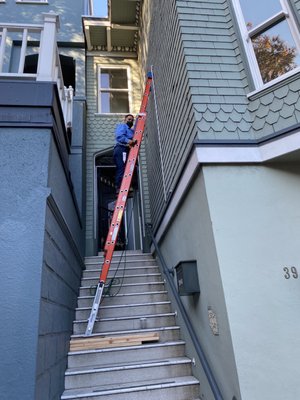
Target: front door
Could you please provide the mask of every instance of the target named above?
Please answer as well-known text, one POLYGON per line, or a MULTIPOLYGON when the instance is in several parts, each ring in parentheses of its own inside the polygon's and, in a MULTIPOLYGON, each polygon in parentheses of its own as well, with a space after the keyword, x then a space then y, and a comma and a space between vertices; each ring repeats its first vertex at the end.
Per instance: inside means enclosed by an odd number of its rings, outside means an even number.
MULTIPOLYGON (((98 251, 103 251, 106 239, 113 213, 117 197, 114 183, 115 175, 115 167, 113 161, 113 148, 105 152, 101 152, 95 159, 95 215, 96 219, 95 224, 95 234, 97 239, 98 251)), ((132 196, 127 199, 127 204, 117 242, 115 250, 132 250, 141 249, 141 227, 140 200, 137 175, 136 171, 132 185, 133 191, 132 196)))

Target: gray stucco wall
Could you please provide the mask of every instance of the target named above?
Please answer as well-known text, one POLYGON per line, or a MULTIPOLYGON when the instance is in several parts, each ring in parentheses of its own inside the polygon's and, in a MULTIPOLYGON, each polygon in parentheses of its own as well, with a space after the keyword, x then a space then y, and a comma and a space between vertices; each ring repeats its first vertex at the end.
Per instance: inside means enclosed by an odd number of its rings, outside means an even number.
POLYGON ((49 194, 47 185, 50 148, 50 131, 37 131, 0 128, 0 154, 1 172, 0 199, 1 207, 0 216, 1 276, 0 284, 1 320, 1 375, 0 380, 1 396, 6 399, 18 398, 21 392, 23 398, 27 400, 34 399, 37 358, 38 332, 42 275, 42 267, 46 205, 46 199, 49 194))
POLYGON ((69 338, 72 332, 72 324, 83 263, 84 245, 82 223, 73 190, 68 168, 68 148, 55 85, 50 83, 18 82, 2 82, 0 94, 0 157, 1 169, 0 199, 1 205, 0 216, 1 288, 2 321, 5 326, 1 331, 1 365, 3 365, 0 381, 1 394, 7 399, 19 398, 21 392, 24 400, 51 400, 58 399, 63 390, 69 338))
POLYGON ((51 194, 48 198, 46 210, 44 248, 42 271, 42 284, 40 314, 39 330, 37 378, 36 389, 36 399, 55 399, 59 397, 64 389, 64 374, 67 363, 67 355, 77 299, 81 276, 82 265, 82 256, 84 252, 84 246, 81 228, 81 220, 76 212, 76 208, 72 207, 73 199, 59 157, 55 144, 52 139, 51 148, 51 159, 49 167, 49 174, 48 185, 51 189, 51 194))
MULTIPOLYGON (((234 395, 240 400, 239 386, 229 326, 217 251, 215 244, 214 235, 211 223, 210 207, 207 199, 204 176, 201 171, 195 179, 191 188, 186 195, 182 204, 160 245, 168 267, 173 267, 181 261, 188 260, 196 260, 201 293, 199 297, 195 296, 181 297, 190 318, 224 399, 232 399, 234 395), (216 313, 218 320, 219 335, 215 336, 210 328, 208 316, 208 306, 216 313)), ((179 316, 180 323, 182 332, 187 343, 186 347, 188 356, 197 360, 194 369, 194 373, 200 380, 201 395, 206 399, 212 399, 213 395, 210 389, 186 329, 179 316)))
POLYGON ((299 366, 300 348, 299 337, 296 333, 299 329, 300 281, 299 276, 291 274, 291 268, 295 267, 299 272, 300 258, 299 254, 300 238, 299 210, 300 192, 300 184, 299 163, 289 164, 280 163, 266 166, 205 166, 204 171, 206 193, 209 204, 211 221, 219 265, 240 385, 242 400, 261 399, 292 400, 300 398, 299 380, 300 376, 299 366), (290 278, 286 279, 284 268, 289 268, 290 278))

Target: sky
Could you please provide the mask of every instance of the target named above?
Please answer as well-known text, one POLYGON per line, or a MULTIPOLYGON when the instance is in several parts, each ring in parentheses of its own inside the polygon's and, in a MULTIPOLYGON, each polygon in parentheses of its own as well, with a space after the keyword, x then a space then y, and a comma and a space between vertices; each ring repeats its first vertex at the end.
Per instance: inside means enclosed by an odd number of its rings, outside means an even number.
POLYGON ((94 4, 94 15, 100 17, 106 17, 107 15, 107 0, 93 0, 94 4))

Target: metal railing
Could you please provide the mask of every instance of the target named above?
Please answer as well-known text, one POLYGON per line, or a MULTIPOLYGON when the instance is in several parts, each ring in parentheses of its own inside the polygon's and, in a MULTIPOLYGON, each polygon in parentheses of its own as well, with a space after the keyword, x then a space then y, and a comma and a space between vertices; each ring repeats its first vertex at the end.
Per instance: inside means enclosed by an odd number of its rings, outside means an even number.
POLYGON ((207 360, 194 328, 187 313, 179 295, 176 287, 173 280, 174 270, 169 268, 168 267, 161 252, 157 242, 154 236, 151 225, 147 224, 146 227, 155 248, 156 253, 160 261, 162 268, 175 299, 182 317, 190 336, 201 364, 206 376, 211 389, 214 396, 215 400, 223 400, 223 398, 220 391, 215 378, 207 360))
POLYGON ((40 81, 56 82, 63 112, 66 128, 71 127, 72 123, 73 95, 73 87, 66 88, 64 84, 56 38, 59 22, 58 15, 52 12, 47 13, 43 13, 44 20, 42 25, 32 24, 24 24, 0 23, 0 79, 26 79, 40 81), (34 52, 38 54, 38 61, 36 73, 28 73, 24 72, 26 56, 31 50, 31 55, 34 50, 27 45, 29 41, 37 43, 34 52), (17 46, 13 45, 18 42, 17 46))

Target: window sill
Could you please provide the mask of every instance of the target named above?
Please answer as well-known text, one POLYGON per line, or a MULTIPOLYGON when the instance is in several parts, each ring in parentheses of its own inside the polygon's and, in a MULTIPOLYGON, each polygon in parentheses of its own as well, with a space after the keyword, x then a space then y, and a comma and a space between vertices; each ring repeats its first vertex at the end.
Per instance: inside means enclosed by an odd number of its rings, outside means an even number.
POLYGON ((118 116, 117 117, 121 116, 125 117, 124 116, 130 113, 96 113, 93 115, 97 116, 110 117, 118 116))
POLYGON ((250 100, 254 100, 258 98, 275 90, 292 82, 300 77, 300 67, 298 67, 293 70, 267 83, 262 87, 258 89, 247 94, 247 98, 250 100))

